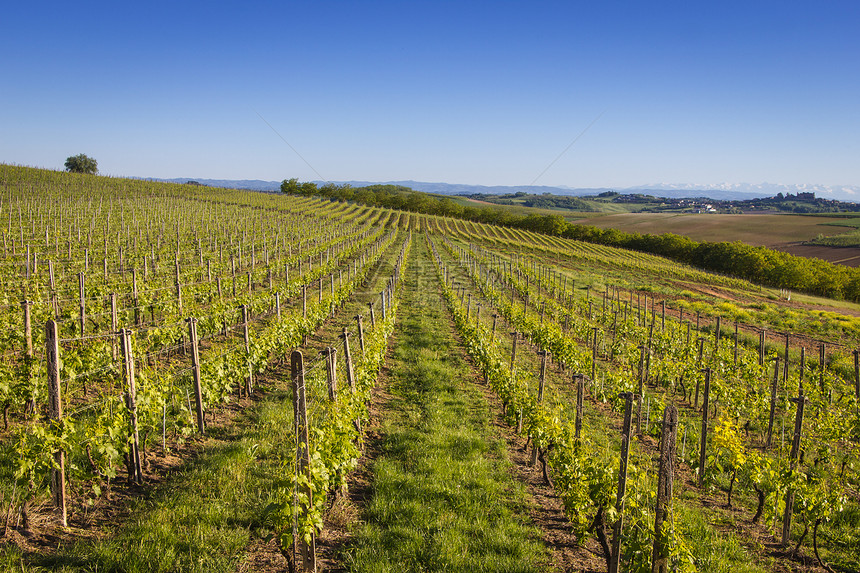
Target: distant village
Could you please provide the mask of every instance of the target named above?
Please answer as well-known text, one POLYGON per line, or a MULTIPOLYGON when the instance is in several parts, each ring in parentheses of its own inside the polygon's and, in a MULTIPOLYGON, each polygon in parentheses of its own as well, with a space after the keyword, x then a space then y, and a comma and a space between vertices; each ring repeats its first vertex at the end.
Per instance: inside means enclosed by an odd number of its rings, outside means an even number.
POLYGON ((741 200, 723 200, 704 197, 684 198, 659 197, 649 194, 624 194, 614 191, 607 191, 593 196, 565 196, 546 193, 537 195, 523 192, 502 195, 474 194, 467 197, 489 203, 549 209, 561 209, 584 212, 592 212, 603 211, 605 203, 622 204, 628 205, 630 210, 640 212, 723 213, 815 213, 860 212, 860 204, 816 197, 814 192, 799 192, 795 194, 781 194, 771 197, 741 200))
POLYGON ((748 213, 785 212, 800 213, 855 212, 860 210, 860 204, 816 197, 814 192, 800 192, 793 195, 779 193, 773 197, 742 200, 719 200, 708 198, 659 198, 647 195, 617 195, 612 199, 612 203, 623 203, 644 204, 642 211, 675 211, 695 213, 748 213))

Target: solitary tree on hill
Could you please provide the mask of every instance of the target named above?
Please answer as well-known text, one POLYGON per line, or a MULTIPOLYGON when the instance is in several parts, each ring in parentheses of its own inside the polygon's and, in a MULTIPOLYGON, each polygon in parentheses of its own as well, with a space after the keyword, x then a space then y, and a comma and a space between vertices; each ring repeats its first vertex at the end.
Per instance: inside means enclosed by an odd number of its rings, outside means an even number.
POLYGON ((77 173, 95 174, 98 172, 96 159, 89 157, 84 154, 79 154, 79 155, 68 157, 65 162, 65 169, 70 172, 77 173))

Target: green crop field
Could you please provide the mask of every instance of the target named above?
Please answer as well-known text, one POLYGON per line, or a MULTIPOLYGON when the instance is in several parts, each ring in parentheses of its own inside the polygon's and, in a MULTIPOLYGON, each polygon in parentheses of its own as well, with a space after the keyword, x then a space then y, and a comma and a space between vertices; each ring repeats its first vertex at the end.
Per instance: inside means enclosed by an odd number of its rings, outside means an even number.
MULTIPOLYGON (((0 434, 0 518, 3 522, 0 568, 5 571, 652 571, 859 571, 860 561, 860 305, 773 289, 651 255, 511 228, 329 200, 71 174, 0 165, 0 223, 4 248, 0 266, 0 391, 4 426, 0 434)), ((820 233, 822 218, 778 215, 690 216, 630 214, 599 217, 597 225, 617 217, 631 230, 701 233, 694 238, 789 242, 820 233)))
POLYGON ((584 218, 599 217, 606 214, 624 214, 640 210, 646 206, 637 204, 618 203, 582 198, 582 202, 588 205, 592 211, 584 212, 569 209, 553 208, 528 207, 515 200, 513 205, 494 203, 463 197, 454 196, 448 198, 465 206, 480 207, 492 206, 509 212, 515 215, 539 214, 544 215, 560 214, 570 221, 584 218))

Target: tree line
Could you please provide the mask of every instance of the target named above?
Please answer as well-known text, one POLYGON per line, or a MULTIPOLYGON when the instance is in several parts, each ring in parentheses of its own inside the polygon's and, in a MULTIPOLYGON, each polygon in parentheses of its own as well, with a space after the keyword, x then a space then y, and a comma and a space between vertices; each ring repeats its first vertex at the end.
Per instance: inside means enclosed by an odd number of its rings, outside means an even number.
POLYGON ((462 205, 448 198, 437 198, 403 186, 389 185, 373 185, 362 187, 328 184, 318 186, 312 182, 299 183, 296 179, 283 180, 281 191, 288 194, 325 197, 333 200, 354 202, 365 205, 392 208, 430 215, 448 216, 477 222, 501 225, 572 239, 659 255, 706 270, 731 275, 766 286, 804 292, 833 298, 860 301, 860 270, 830 263, 821 259, 801 257, 763 247, 754 247, 741 242, 700 242, 675 234, 642 234, 571 223, 561 215, 518 215, 496 207, 475 207, 462 205))

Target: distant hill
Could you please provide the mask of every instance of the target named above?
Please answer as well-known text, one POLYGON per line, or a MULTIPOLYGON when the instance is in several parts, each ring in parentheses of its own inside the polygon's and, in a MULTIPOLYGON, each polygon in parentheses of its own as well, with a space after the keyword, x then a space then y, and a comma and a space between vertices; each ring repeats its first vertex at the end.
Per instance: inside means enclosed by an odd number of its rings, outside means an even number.
POLYGON ((174 178, 170 179, 150 178, 141 178, 148 180, 181 184, 194 183, 212 187, 219 187, 231 189, 237 189, 261 191, 271 192, 280 190, 281 181, 245 180, 228 180, 193 178, 174 178))
MULTIPOLYGON (((844 186, 763 184, 731 184, 727 183, 708 185, 670 184, 664 183, 643 185, 627 188, 576 188, 552 186, 489 186, 406 180, 398 181, 353 181, 331 182, 339 185, 348 184, 355 187, 379 184, 401 185, 421 192, 449 195, 493 194, 498 195, 518 193, 541 194, 546 193, 569 196, 592 196, 609 191, 627 195, 642 194, 670 198, 708 198, 718 200, 743 200, 775 196, 779 193, 790 194, 813 192, 819 197, 851 201, 856 201, 860 196, 860 186, 844 186)), ((207 186, 274 192, 279 190, 281 181, 247 180, 228 180, 193 178, 153 179, 151 180, 177 183, 194 181, 207 186)), ((326 182, 314 181, 318 186, 326 182)))

